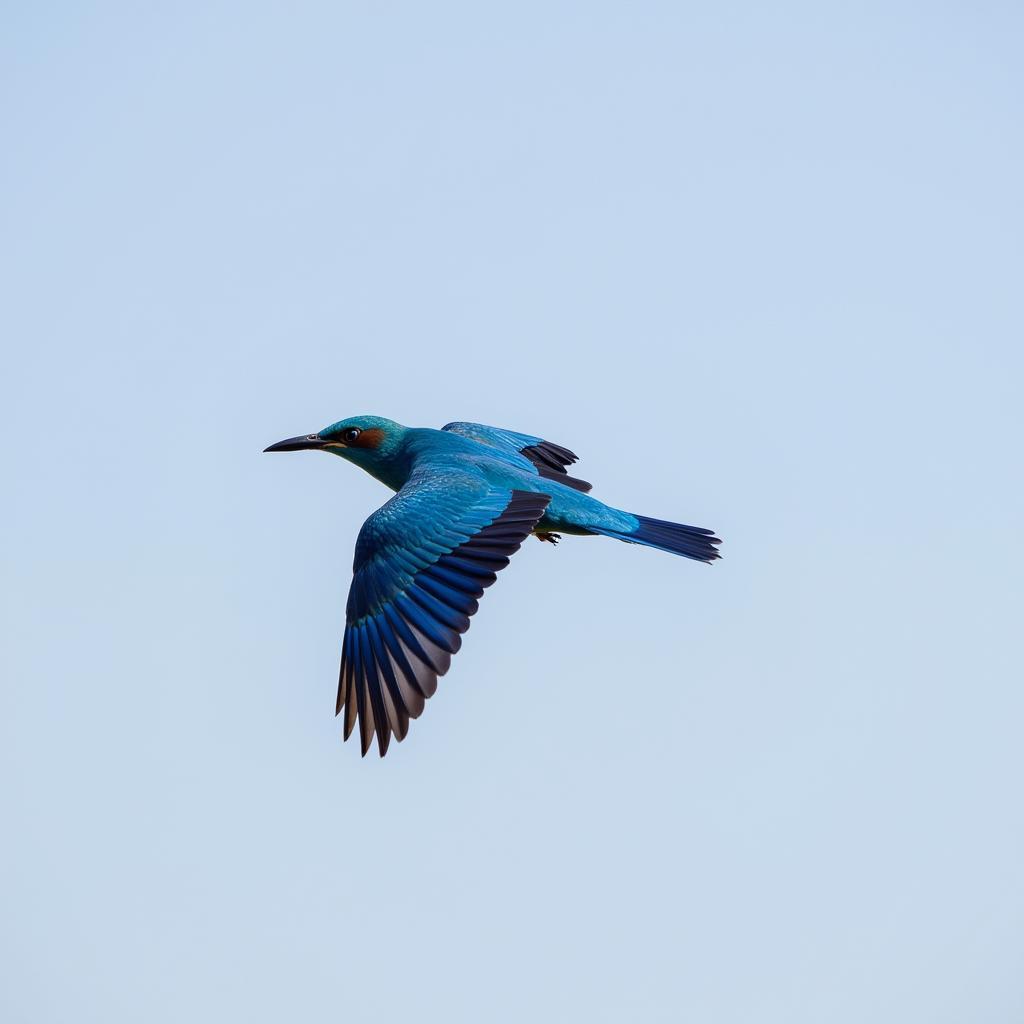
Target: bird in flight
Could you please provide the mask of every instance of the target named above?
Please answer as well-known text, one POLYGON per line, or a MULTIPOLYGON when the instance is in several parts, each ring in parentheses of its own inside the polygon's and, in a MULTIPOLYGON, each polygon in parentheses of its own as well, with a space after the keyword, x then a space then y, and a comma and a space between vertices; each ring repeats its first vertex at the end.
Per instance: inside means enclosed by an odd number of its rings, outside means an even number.
POLYGON ((376 736, 380 757, 387 752, 392 734, 400 742, 447 670, 483 594, 529 534, 556 544, 560 534, 605 536, 709 563, 718 558, 719 539, 710 530, 645 517, 611 508, 590 495, 591 485, 566 473, 578 457, 569 450, 538 437, 470 422, 452 422, 440 429, 410 428, 378 416, 358 416, 336 422, 317 433, 287 439, 264 449, 268 452, 324 450, 359 466, 397 493, 365 521, 356 541, 353 579, 347 604, 336 713, 344 711, 343 734, 347 741, 358 721, 361 750, 364 757, 376 736))

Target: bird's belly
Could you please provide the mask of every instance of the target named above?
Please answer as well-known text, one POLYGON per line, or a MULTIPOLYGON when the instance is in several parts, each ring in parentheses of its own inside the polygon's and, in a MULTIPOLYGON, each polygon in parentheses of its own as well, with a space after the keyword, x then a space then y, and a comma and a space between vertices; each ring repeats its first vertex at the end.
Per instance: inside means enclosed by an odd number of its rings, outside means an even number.
POLYGON ((590 534, 590 530, 576 523, 566 521, 560 518, 545 515, 534 528, 533 533, 558 533, 582 536, 590 534))

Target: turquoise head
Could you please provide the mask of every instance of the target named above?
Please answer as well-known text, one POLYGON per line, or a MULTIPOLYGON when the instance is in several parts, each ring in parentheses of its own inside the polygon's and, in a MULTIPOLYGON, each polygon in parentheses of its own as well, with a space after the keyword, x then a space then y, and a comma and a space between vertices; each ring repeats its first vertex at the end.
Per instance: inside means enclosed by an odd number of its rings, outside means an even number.
POLYGON ((266 448, 264 452, 286 452, 304 450, 317 450, 326 451, 352 462, 390 486, 394 486, 391 479, 401 460, 407 428, 389 419, 370 415, 361 415, 340 420, 314 433, 286 439, 266 448))

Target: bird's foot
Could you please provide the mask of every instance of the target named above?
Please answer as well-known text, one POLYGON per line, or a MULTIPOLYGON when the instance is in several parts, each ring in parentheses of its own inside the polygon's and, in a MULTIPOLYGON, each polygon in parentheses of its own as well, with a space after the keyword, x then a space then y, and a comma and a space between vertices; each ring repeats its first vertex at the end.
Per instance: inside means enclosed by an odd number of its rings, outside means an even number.
POLYGON ((561 537, 558 533, 537 531, 534 535, 541 541, 557 545, 561 537))

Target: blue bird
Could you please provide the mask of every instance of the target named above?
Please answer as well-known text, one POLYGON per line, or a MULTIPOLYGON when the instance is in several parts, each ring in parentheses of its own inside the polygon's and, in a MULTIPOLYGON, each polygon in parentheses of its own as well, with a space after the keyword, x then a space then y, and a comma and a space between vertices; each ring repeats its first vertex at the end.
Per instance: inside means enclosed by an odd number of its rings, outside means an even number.
POLYGON ((718 557, 719 540, 710 530, 658 520, 615 509, 588 495, 592 485, 566 473, 578 457, 569 450, 538 437, 474 423, 452 422, 440 429, 410 428, 378 416, 358 416, 336 422, 316 433, 284 440, 265 449, 266 453, 322 449, 356 464, 397 493, 365 521, 356 541, 353 578, 347 605, 336 713, 344 712, 343 736, 347 741, 358 720, 361 749, 365 757, 375 734, 380 756, 386 755, 392 734, 400 742, 447 670, 483 594, 529 534, 556 544, 560 534, 607 536, 709 563, 718 557))

